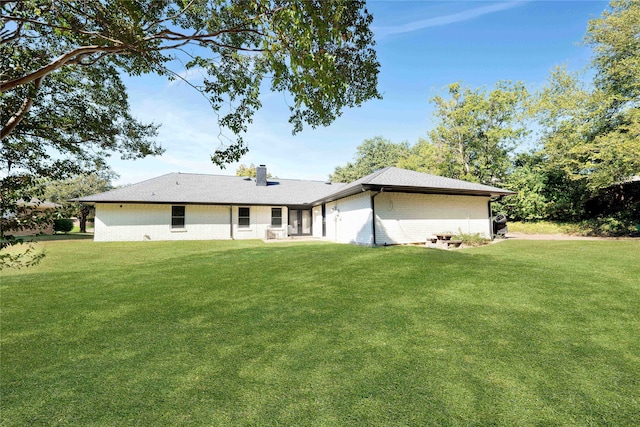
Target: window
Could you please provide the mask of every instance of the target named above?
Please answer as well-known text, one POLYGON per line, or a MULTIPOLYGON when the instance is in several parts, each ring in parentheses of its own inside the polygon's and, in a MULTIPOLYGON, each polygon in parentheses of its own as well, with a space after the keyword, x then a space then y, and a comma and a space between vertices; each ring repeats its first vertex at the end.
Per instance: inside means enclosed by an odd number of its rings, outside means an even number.
POLYGON ((185 227, 185 206, 172 206, 171 227, 173 229, 181 229, 185 227))
POLYGON ((238 227, 241 228, 249 228, 250 226, 250 208, 248 207, 239 207, 238 210, 238 227))
POLYGON ((271 226, 274 227, 281 227, 282 225, 282 208, 272 208, 271 211, 271 226))

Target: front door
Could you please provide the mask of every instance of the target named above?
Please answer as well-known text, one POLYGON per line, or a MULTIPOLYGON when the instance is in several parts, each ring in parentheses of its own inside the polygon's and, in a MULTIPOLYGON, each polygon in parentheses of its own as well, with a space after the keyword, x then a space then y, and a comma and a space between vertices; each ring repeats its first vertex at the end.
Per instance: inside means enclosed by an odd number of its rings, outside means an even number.
POLYGON ((292 235, 311 235, 311 222, 312 217, 311 210, 289 209, 289 233, 292 235))

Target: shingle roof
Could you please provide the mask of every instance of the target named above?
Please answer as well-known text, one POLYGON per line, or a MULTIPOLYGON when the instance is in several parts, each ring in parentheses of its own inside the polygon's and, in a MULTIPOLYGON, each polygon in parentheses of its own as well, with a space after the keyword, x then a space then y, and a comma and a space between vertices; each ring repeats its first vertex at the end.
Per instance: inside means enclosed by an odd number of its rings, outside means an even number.
POLYGON ((401 169, 394 167, 388 167, 348 184, 304 180, 270 179, 267 186, 257 186, 254 179, 235 176, 172 173, 107 192, 77 199, 82 202, 125 203, 167 203, 192 204, 303 205, 319 203, 333 200, 367 190, 381 191, 379 190, 443 194, 458 194, 496 196, 514 194, 513 192, 495 187, 401 169))
POLYGON ((366 190, 387 190, 422 193, 447 194, 476 195, 489 196, 494 197, 504 195, 516 194, 514 192, 490 186, 408 170, 395 167, 386 167, 351 183, 346 184, 333 193, 314 201, 315 202, 330 201, 366 190))
POLYGON ((25 202, 24 199, 18 199, 16 202, 17 205, 21 205, 26 207, 42 209, 53 209, 57 208, 62 207, 62 205, 55 203, 47 201, 43 201, 39 199, 35 198, 31 198, 29 202, 25 202))
POLYGON ((174 203, 197 204, 239 204, 262 205, 302 205, 331 193, 345 184, 330 184, 320 181, 295 180, 287 179, 268 179, 268 186, 257 186, 254 179, 235 176, 171 173, 162 176, 99 194, 80 198, 81 202, 130 203, 174 203))

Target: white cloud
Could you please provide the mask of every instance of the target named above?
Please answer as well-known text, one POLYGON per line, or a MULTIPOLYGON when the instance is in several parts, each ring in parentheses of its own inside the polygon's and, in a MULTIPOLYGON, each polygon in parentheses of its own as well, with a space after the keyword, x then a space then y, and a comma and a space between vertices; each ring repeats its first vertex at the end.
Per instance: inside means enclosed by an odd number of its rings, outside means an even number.
POLYGON ((168 82, 168 86, 175 86, 186 83, 195 84, 202 82, 206 74, 207 74, 205 69, 201 67, 195 67, 197 68, 188 69, 182 72, 175 74, 175 79, 168 82))
POLYGON ((388 27, 379 27, 375 29, 376 35, 380 37, 385 35, 409 33, 436 26, 443 26, 473 19, 485 15, 521 6, 530 1, 509 1, 475 8, 452 14, 425 19, 388 27))

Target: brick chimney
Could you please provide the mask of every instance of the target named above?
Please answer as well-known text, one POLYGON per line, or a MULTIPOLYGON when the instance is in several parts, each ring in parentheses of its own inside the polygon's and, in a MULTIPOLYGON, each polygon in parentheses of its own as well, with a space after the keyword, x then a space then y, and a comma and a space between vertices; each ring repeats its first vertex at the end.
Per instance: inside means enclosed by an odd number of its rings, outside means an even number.
POLYGON ((267 186, 267 169, 265 165, 260 165, 256 167, 256 185, 259 186, 267 186))

